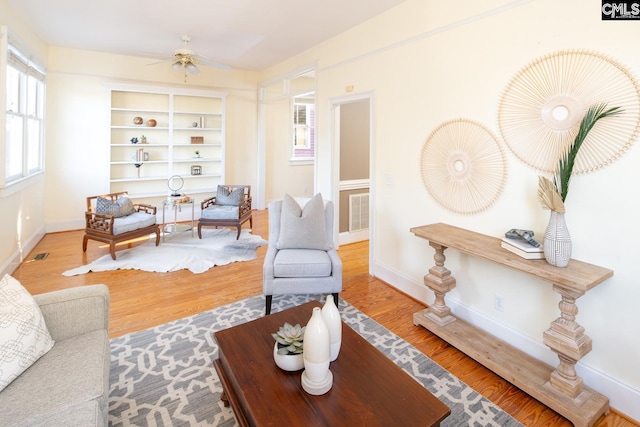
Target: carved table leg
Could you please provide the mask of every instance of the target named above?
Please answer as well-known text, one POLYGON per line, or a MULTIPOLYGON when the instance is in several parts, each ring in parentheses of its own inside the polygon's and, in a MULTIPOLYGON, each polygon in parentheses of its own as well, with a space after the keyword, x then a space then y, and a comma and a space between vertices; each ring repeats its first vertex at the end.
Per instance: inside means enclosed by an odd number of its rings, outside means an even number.
POLYGON ((224 408, 225 407, 229 407, 230 405, 229 399, 226 393, 227 392, 223 390, 220 399, 223 403, 224 408))
POLYGON ((576 363, 592 349, 592 339, 584 334, 584 327, 578 324, 575 319, 579 309, 575 303, 585 292, 568 289, 555 284, 552 288, 562 296, 559 306, 562 315, 551 323, 551 327, 543 333, 543 342, 559 356, 559 364, 555 371, 551 373, 550 383, 555 390, 574 399, 588 397, 579 395, 583 392, 583 379, 577 375, 575 368, 576 363))
POLYGON ((451 272, 444 266, 445 258, 444 252, 448 247, 430 242, 429 244, 434 248, 436 252, 434 256, 435 264, 424 277, 424 284, 435 293, 435 301, 428 309, 424 310, 424 315, 441 326, 448 324, 456 320, 456 318, 450 314, 451 310, 445 303, 445 294, 456 287, 456 279, 451 276, 451 272))

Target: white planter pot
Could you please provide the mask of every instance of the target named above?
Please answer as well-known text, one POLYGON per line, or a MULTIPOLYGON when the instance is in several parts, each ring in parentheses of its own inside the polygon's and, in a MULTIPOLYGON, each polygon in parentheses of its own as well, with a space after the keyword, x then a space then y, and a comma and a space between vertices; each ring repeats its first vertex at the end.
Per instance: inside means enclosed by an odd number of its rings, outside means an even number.
POLYGON ((304 366, 303 354, 296 354, 294 355, 290 354, 284 355, 278 354, 278 344, 275 342, 273 354, 274 360, 276 364, 279 368, 283 370, 292 372, 302 370, 304 366))

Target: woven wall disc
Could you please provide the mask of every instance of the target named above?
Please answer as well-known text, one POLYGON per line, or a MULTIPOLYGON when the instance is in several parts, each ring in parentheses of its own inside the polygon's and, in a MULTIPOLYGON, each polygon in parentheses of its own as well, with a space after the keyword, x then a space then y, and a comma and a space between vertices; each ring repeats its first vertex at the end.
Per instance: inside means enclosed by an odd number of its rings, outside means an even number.
POLYGON ((607 56, 595 52, 576 50, 556 52, 535 60, 520 70, 507 86, 500 103, 498 113, 499 129, 510 150, 523 162, 541 171, 553 173, 557 167, 559 160, 572 145, 581 121, 590 106, 606 103, 608 108, 620 107, 624 110, 622 114, 602 119, 596 123, 578 152, 574 169, 575 174, 589 172, 605 166, 621 156, 634 142, 640 129, 640 88, 635 78, 627 69, 607 56))
POLYGON ((489 207, 497 199, 503 188, 506 178, 506 165, 504 153, 493 134, 479 123, 464 119, 456 119, 442 124, 433 131, 424 144, 421 155, 421 171, 424 184, 428 191, 436 201, 444 207, 456 213, 467 214, 477 213, 489 207))

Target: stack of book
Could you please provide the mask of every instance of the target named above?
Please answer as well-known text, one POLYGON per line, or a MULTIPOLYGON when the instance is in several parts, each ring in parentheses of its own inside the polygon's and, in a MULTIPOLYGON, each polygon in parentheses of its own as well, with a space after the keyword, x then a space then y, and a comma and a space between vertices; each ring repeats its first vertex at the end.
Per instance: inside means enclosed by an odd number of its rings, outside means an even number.
POLYGON ((545 259, 544 255, 542 243, 539 247, 535 247, 526 240, 522 238, 512 238, 502 237, 501 247, 523 258, 532 260, 539 259, 545 259))

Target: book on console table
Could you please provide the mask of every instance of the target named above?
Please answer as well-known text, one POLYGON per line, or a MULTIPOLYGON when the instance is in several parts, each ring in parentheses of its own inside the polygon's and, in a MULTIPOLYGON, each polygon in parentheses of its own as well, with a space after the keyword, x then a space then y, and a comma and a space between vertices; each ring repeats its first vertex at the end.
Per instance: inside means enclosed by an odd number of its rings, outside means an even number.
POLYGON ((523 258, 531 260, 541 259, 545 259, 542 243, 539 247, 535 247, 528 242, 524 239, 515 239, 511 238, 503 237, 501 241, 501 247, 523 258))

